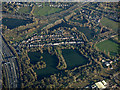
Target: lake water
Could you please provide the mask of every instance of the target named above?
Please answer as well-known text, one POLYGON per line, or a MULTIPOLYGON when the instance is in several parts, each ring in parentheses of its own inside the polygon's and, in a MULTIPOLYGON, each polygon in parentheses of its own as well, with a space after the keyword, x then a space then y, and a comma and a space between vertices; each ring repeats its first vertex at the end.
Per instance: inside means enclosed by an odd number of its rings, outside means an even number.
POLYGON ((65 22, 63 22, 59 24, 54 26, 55 27, 53 27, 48 30, 52 30, 51 31, 60 27, 66 27, 71 28, 76 27, 77 29, 78 30, 83 33, 85 34, 88 39, 89 40, 93 38, 94 34, 94 30, 92 29, 90 29, 86 27, 82 27, 78 26, 70 25, 65 22))
POLYGON ((90 29, 86 27, 77 27, 78 30, 86 35, 87 39, 89 40, 93 38, 95 33, 94 33, 93 29, 90 29))
POLYGON ((75 66, 79 66, 84 65, 90 62, 89 61, 89 60, 84 57, 84 56, 79 53, 79 51, 70 49, 64 49, 66 50, 62 50, 62 53, 65 60, 67 64, 67 68, 70 69, 74 68, 75 66))
POLYGON ((29 52, 28 55, 29 56, 31 60, 30 59, 31 63, 31 64, 35 64, 39 61, 41 61, 40 57, 43 56, 43 59, 42 60, 46 62, 46 68, 45 68, 38 70, 36 70, 38 69, 34 70, 37 74, 39 78, 40 78, 51 75, 52 74, 59 72, 59 71, 56 67, 58 64, 58 59, 55 55, 51 55, 46 51, 45 50, 43 54, 42 55, 39 51, 37 52, 29 52))
MULTIPOLYGON (((35 64, 42 59, 39 58, 42 56, 43 56, 43 59, 42 60, 46 62, 46 68, 40 69, 41 70, 34 69, 34 70, 37 74, 38 75, 38 79, 40 79, 44 77, 48 77, 50 75, 57 73, 63 73, 64 75, 64 72, 60 70, 59 71, 56 67, 58 64, 58 59, 55 55, 51 55, 46 51, 45 50, 43 54, 42 55, 39 51, 37 52, 29 52, 28 55, 30 58, 30 60, 31 64, 35 64)), ((68 67, 67 68, 67 69, 71 69, 75 67, 76 66, 78 66, 86 64, 89 62, 85 57, 81 55, 78 51, 70 49, 65 49, 67 50, 62 50, 62 53, 64 57, 68 67)))
POLYGON ((34 22, 31 20, 27 20, 19 19, 7 18, 3 18, 2 20, 2 24, 5 25, 10 29, 12 29, 22 25, 26 25, 26 24, 34 22))
MULTIPOLYGON (((75 20, 77 19, 72 20, 73 16, 69 19, 74 22, 78 22, 83 24, 88 22, 87 18, 86 20, 84 16, 83 19, 84 20, 75 20)), ((79 15, 77 18, 81 18, 79 15)))

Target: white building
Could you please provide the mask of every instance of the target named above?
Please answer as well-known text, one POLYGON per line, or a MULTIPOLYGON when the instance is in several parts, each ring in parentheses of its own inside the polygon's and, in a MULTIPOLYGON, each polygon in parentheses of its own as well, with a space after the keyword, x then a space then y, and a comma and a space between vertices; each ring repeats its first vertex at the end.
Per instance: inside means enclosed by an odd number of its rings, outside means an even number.
POLYGON ((105 80, 102 81, 103 85, 105 85, 106 87, 107 83, 105 81, 105 80))
POLYGON ((95 83, 95 86, 101 90, 106 88, 107 86, 107 84, 104 79, 103 81, 95 83))
POLYGON ((98 82, 94 84, 101 90, 106 88, 103 84, 102 82, 98 82))
POLYGON ((109 66, 111 64, 109 62, 105 62, 106 66, 109 66))

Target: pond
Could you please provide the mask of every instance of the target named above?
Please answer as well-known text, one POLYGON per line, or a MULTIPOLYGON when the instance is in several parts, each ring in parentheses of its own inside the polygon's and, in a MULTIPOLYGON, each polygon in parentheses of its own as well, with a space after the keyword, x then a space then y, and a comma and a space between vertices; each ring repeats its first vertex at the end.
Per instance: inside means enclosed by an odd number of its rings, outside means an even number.
POLYGON ((3 18, 2 20, 2 24, 5 25, 10 29, 12 29, 22 25, 24 25, 34 22, 32 20, 28 20, 20 19, 6 18, 3 18))
POLYGON ((49 30, 51 30, 51 31, 60 27, 64 27, 73 28, 73 26, 66 23, 67 22, 63 22, 61 23, 56 25, 50 28, 49 30))
POLYGON ((62 50, 62 53, 65 60, 67 64, 67 69, 71 69, 75 67, 76 66, 81 66, 86 64, 89 63, 89 60, 84 57, 84 56, 79 53, 79 51, 71 49, 66 49, 62 50))
POLYGON ((71 28, 76 27, 77 29, 78 30, 86 35, 87 39, 89 40, 93 38, 95 33, 93 29, 89 29, 88 27, 82 27, 78 26, 70 25, 65 22, 63 22, 59 24, 54 26, 55 27, 51 27, 49 30, 51 31, 60 27, 66 27, 71 28))
MULTIPOLYGON (((83 24, 88 22, 87 18, 86 20, 84 16, 83 19, 84 20, 80 20, 72 19, 73 17, 73 15, 70 19, 70 21, 82 23, 83 24)), ((78 18, 82 18, 80 16, 76 16, 78 18)))
POLYGON ((80 32, 84 33, 88 40, 92 39, 94 37, 95 33, 93 29, 89 29, 88 27, 77 27, 77 28, 80 32))
POLYGON ((51 55, 46 51, 45 50, 43 54, 39 53, 41 52, 39 51, 35 52, 29 52, 28 55, 30 58, 30 60, 31 64, 35 64, 39 61, 41 61, 40 57, 43 56, 43 59, 42 60, 46 62, 46 68, 40 69, 39 70, 35 69, 34 70, 37 74, 39 79, 50 75, 53 74, 57 73, 59 71, 56 67, 58 64, 58 59, 55 55, 51 55))
MULTIPOLYGON (((43 59, 42 60, 46 62, 46 68, 40 69, 39 70, 35 69, 34 70, 36 73, 38 77, 38 79, 40 79, 44 77, 48 77, 53 74, 58 73, 62 73, 60 74, 64 75, 64 70, 62 71, 63 70, 59 70, 55 67, 58 65, 58 59, 56 55, 51 55, 47 52, 49 51, 44 51, 43 55, 42 53, 41 55, 40 51, 36 51, 38 52, 29 52, 28 55, 30 58, 30 63, 34 65, 39 61, 41 61, 40 57, 43 56, 43 59)), ((75 66, 79 66, 84 65, 90 62, 76 50, 68 49, 64 49, 66 50, 62 50, 62 53, 64 57, 68 67, 67 68, 67 69, 71 69, 75 67, 75 66)))

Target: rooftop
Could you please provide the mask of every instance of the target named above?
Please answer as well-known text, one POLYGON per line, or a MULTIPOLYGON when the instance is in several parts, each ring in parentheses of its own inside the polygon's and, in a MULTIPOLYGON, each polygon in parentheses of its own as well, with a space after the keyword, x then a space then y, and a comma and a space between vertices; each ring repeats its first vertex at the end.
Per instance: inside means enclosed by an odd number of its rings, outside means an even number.
POLYGON ((101 83, 103 82, 98 82, 94 84, 100 89, 105 89, 106 87, 101 83))

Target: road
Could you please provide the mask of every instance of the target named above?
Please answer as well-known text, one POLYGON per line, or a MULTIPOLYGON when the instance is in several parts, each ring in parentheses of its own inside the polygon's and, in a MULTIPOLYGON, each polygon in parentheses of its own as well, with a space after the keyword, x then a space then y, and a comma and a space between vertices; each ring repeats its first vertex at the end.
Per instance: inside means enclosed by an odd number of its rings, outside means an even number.
MULTIPOLYGON (((3 66, 5 77, 5 81, 3 81, 7 84, 5 84, 6 88, 17 88, 18 84, 17 86, 18 81, 17 78, 18 80, 17 74, 19 73, 16 72, 16 68, 17 68, 15 55, 11 52, 10 48, 4 40, 3 39, 2 45, 3 43, 2 47, 3 45, 2 49, 3 53, 2 51, 3 57, 3 62, 4 60, 3 66)), ((38 18, 41 20, 44 19, 57 18, 55 17, 62 18, 71 13, 79 7, 78 5, 80 5, 80 7, 85 4, 75 4, 75 5, 68 9, 59 13, 55 13, 51 15, 43 17, 38 18)), ((31 18, 33 17, 25 16, 26 17, 18 15, 3 14, 4 17, 20 18, 22 19, 31 18)))
POLYGON ((8 48, 7 42, 6 44, 4 40, 2 40, 2 44, 3 48, 2 46, 3 61, 3 68, 5 77, 5 81, 4 81, 6 84, 6 88, 17 88, 17 83, 18 83, 17 79, 17 75, 16 70, 17 67, 15 63, 16 63, 16 59, 12 52, 11 51, 9 46, 8 48))
MULTIPOLYGON (((35 17, 41 20, 55 18, 59 18, 57 17, 62 18, 67 15, 74 11, 76 8, 81 7, 86 4, 84 3, 78 3, 74 5, 69 8, 58 13, 55 13, 47 16, 43 16, 35 17)), ((22 19, 27 19, 25 18, 29 19, 33 19, 33 16, 30 16, 26 15, 28 16, 16 14, 12 15, 14 14, 4 13, 2 13, 2 16, 5 17, 15 18, 22 19)))
POLYGON ((0 90, 2 87, 2 64, 1 66, 2 62, 2 43, 1 34, 0 36, 0 90))

